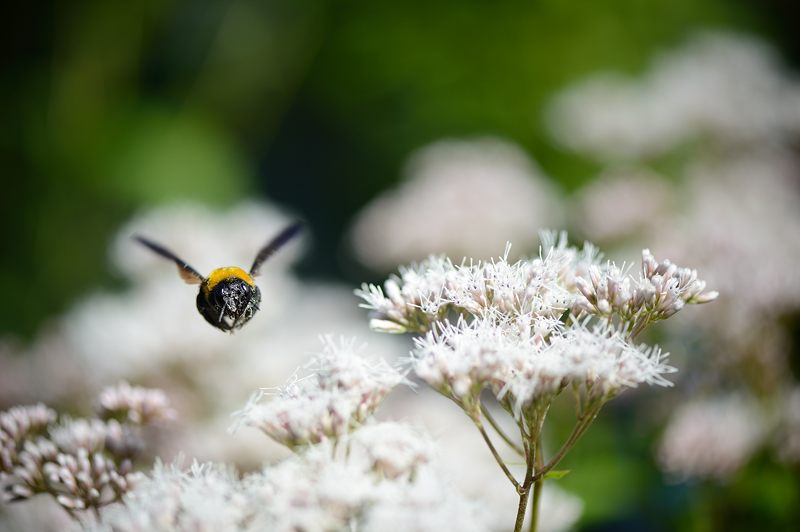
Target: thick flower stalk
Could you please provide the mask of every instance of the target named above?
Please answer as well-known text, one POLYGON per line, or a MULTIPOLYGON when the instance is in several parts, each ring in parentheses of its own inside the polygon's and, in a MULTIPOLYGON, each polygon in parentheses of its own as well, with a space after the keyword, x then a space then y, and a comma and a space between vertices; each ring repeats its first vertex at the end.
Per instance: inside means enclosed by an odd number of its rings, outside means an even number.
POLYGON ((243 409, 235 414, 237 418, 235 428, 241 425, 253 426, 261 430, 272 439, 293 449, 329 439, 338 439, 361 425, 375 410, 393 387, 404 381, 403 375, 382 360, 374 361, 360 355, 353 341, 334 341, 326 336, 323 351, 317 355, 302 369, 303 375, 296 372, 284 386, 276 389, 263 389, 253 397, 243 409))
POLYGON ((604 404, 624 390, 642 384, 671 385, 665 376, 675 371, 660 348, 634 344, 634 340, 649 324, 668 318, 687 305, 715 300, 717 292, 707 292, 696 271, 664 261, 658 263, 648 250, 643 250, 641 271, 635 276, 609 262, 603 264, 595 247, 587 243, 581 250, 568 245, 565 234, 546 233, 543 237, 543 248, 538 258, 509 263, 508 252, 493 261, 465 261, 458 265, 443 257, 434 257, 405 269, 385 282, 383 288, 365 284, 357 293, 372 312, 371 327, 382 332, 416 332, 410 366, 417 376, 460 406, 475 424, 497 462, 521 497, 514 529, 521 529, 531 493, 534 501, 531 527, 535 530, 537 505, 543 480, 585 432, 604 404), (544 459, 541 442, 542 427, 553 399, 566 389, 576 398, 576 421, 571 435, 549 460, 544 459), (507 445, 525 459, 526 471, 523 479, 514 478, 483 422, 487 422, 507 445), (482 403, 482 392, 489 391, 516 422, 520 436, 507 435, 482 403))
POLYGON ((99 396, 98 418, 86 419, 59 418, 55 411, 42 405, 14 407, 0 414, 0 487, 4 499, 9 502, 27 499, 38 493, 50 494, 72 516, 78 520, 87 509, 97 513, 99 508, 121 499, 140 476, 132 470, 133 461, 144 447, 138 426, 172 418, 174 414, 161 392, 122 384, 106 389, 99 396), (109 397, 114 397, 114 411, 123 421, 112 419, 107 408, 109 397))

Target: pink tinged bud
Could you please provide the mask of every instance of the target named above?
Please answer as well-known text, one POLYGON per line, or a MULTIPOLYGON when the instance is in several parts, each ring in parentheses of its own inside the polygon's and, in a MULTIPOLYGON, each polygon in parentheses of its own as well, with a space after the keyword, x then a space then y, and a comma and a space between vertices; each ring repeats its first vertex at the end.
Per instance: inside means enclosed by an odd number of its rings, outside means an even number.
POLYGON ((706 292, 699 295, 691 299, 691 303, 701 304, 710 302, 718 298, 720 292, 716 291, 709 291, 711 292, 706 292))
POLYGON ((373 330, 377 332, 389 333, 394 334, 402 334, 408 331, 407 329, 401 325, 393 321, 388 320, 376 319, 371 319, 369 323, 369 327, 373 330))
POLYGON ((592 302, 594 297, 594 293, 591 287, 587 281, 581 277, 577 277, 576 280, 576 287, 586 299, 592 302))

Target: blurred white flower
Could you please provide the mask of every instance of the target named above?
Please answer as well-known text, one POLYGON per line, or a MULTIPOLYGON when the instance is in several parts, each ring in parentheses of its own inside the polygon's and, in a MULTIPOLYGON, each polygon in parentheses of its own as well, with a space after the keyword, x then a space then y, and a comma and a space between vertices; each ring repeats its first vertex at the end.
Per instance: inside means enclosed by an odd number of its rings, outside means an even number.
POLYGON ((364 348, 356 348, 354 340, 336 342, 329 338, 323 338, 324 349, 303 367, 305 375, 294 374, 284 386, 276 389, 264 389, 253 397, 242 410, 236 413, 236 427, 243 425, 256 427, 275 440, 291 448, 319 442, 326 438, 340 438, 360 425, 372 414, 389 391, 403 380, 402 375, 382 360, 373 361, 357 353, 364 348), (266 396, 271 398, 267 401, 261 401, 266 396))
POLYGON ((685 403, 674 413, 660 442, 658 450, 658 458, 662 468, 669 475, 679 479, 694 478, 710 478, 723 480, 729 477, 745 464, 752 454, 763 441, 770 427, 760 407, 753 399, 740 395, 730 395, 685 403))
POLYGON ((124 505, 115 505, 104 510, 102 522, 98 525, 97 530, 133 532, 144 530, 179 531, 244 530, 256 510, 243 492, 235 472, 229 466, 206 464, 199 464, 195 462, 187 472, 175 466, 167 466, 157 463, 149 478, 140 482, 124 499, 124 505))
POLYGON ((772 49, 756 39, 736 34, 708 33, 695 36, 683 47, 658 57, 640 82, 611 75, 599 76, 565 91, 554 101, 547 121, 556 138, 568 147, 606 159, 630 159, 658 155, 680 144, 706 138, 714 142, 734 146, 765 142, 783 142, 800 132, 800 85, 785 73, 772 49))
POLYGON ((97 402, 98 415, 103 419, 117 419, 136 424, 148 424, 159 421, 172 419, 176 417, 176 413, 170 406, 165 393, 161 390, 132 386, 126 382, 122 382, 116 385, 106 388, 100 392, 97 402))
POLYGON ((559 225, 562 201, 556 189, 521 149, 505 141, 487 138, 474 140, 442 140, 413 154, 408 164, 406 181, 371 202, 357 217, 350 236, 351 243, 359 260, 376 270, 388 271, 400 264, 422 259, 431 254, 444 253, 457 259, 466 256, 487 257, 495 251, 497 242, 512 240, 523 250, 535 249, 538 228, 559 225))
POLYGON ((337 449, 328 441, 241 479, 227 466, 195 463, 187 472, 175 466, 157 465, 149 479, 142 482, 125 499, 125 504, 104 510, 101 530, 273 530, 280 532, 300 530, 380 530, 394 518, 401 518, 413 530, 435 532, 446 524, 460 524, 464 530, 487 530, 483 515, 428 464, 430 442, 424 437, 395 424, 385 427, 377 424, 364 428, 372 433, 365 436, 354 433, 351 447, 337 449), (416 463, 413 475, 388 475, 382 455, 386 449, 425 449, 426 460, 416 463))
POLYGON ((591 239, 601 242, 618 241, 631 236, 658 230, 663 217, 674 207, 673 191, 669 181, 648 169, 627 167, 607 170, 579 190, 576 195, 574 211, 578 219, 577 224, 582 234, 591 239))
POLYGON ((432 460, 434 452, 434 444, 426 434, 421 434, 406 424, 394 422, 384 422, 364 426, 358 429, 348 441, 349 445, 364 453, 372 464, 372 469, 387 478, 394 478, 404 475, 413 475, 417 469, 432 460))

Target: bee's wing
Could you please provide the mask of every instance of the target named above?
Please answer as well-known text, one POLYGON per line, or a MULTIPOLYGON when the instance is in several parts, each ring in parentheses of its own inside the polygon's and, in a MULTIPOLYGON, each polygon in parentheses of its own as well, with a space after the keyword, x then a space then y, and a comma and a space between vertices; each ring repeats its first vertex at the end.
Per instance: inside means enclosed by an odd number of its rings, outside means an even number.
POLYGON ((302 222, 295 222, 284 229, 261 249, 257 255, 250 270, 250 275, 254 276, 258 275, 260 267, 268 258, 299 233, 302 228, 302 222))
POLYGON ((188 284, 201 284, 205 278, 192 267, 169 250, 159 244, 138 235, 134 235, 134 239, 159 255, 174 262, 178 268, 179 273, 182 279, 188 284))

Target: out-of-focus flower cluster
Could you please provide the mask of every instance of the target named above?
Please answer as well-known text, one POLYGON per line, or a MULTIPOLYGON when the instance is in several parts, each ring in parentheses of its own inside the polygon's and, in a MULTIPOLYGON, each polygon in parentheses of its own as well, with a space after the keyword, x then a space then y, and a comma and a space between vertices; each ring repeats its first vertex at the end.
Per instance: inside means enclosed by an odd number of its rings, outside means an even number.
POLYGON ((140 453, 144 444, 138 427, 171 419, 175 416, 162 392, 135 387, 122 383, 101 392, 97 418, 87 419, 58 418, 56 412, 42 404, 15 407, 0 413, 0 486, 5 502, 21 501, 40 493, 51 494, 62 507, 72 514, 90 509, 94 510, 119 500, 132 486, 139 475, 132 470, 133 461, 140 453), (122 421, 113 418, 103 404, 110 397, 115 397, 113 414, 121 416, 122 421))
POLYGON ((355 340, 336 342, 330 338, 324 338, 324 351, 313 358, 306 366, 307 374, 300 376, 296 372, 284 386, 275 390, 263 390, 255 395, 242 411, 237 413, 239 424, 257 427, 274 440, 291 448, 318 443, 327 438, 339 438, 360 425, 372 414, 392 388, 403 380, 402 374, 382 360, 373 362, 356 354, 355 340), (271 400, 263 402, 264 395, 270 396, 271 400))
POLYGON ((157 466, 152 475, 124 498, 124 505, 111 508, 105 513, 101 530, 133 531, 157 528, 161 530, 194 530, 198 529, 291 531, 296 530, 354 530, 377 531, 401 524, 404 530, 432 531, 452 527, 462 530, 486 531, 485 518, 478 507, 468 501, 442 479, 436 470, 426 465, 431 453, 430 442, 404 426, 377 424, 357 430, 350 439, 347 451, 335 449, 329 439, 277 464, 240 478, 228 467, 218 464, 194 464, 187 472, 173 466, 157 466), (384 456, 390 456, 392 474, 388 476, 384 456), (394 451, 405 448, 407 454, 399 460, 394 451), (369 431, 362 439, 361 431, 369 431))
POLYGON ((479 508, 450 486, 433 466, 434 448, 432 440, 406 425, 392 422, 370 424, 368 420, 385 395, 404 378, 383 360, 375 362, 357 352, 354 341, 324 339, 324 350, 305 365, 308 375, 293 378, 264 404, 254 399, 238 414, 237 424, 253 425, 296 452, 292 457, 241 478, 229 466, 195 463, 189 471, 161 465, 117 506, 104 513, 100 530, 140 530, 145 529, 190 530, 211 527, 227 530, 381 530, 400 519, 411 530, 432 531, 448 525, 467 530, 487 530, 486 520, 479 508))
POLYGON ((699 396, 686 407, 677 407, 659 449, 659 461, 671 477, 729 479, 763 449, 772 452, 781 460, 796 461, 797 453, 791 450, 800 433, 788 406, 798 385, 789 361, 800 303, 800 277, 793 274, 800 251, 800 183, 800 159, 795 148, 800 137, 800 82, 783 66, 775 50, 755 38, 735 34, 705 33, 692 38, 684 45, 655 59, 646 73, 636 80, 603 75, 571 87, 555 98, 549 117, 553 132, 560 142, 605 164, 600 176, 576 194, 577 225, 585 235, 624 250, 645 243, 657 251, 696 264, 725 298, 714 310, 690 321, 672 320, 666 332, 687 337, 708 356, 693 358, 690 391, 699 396), (739 395, 731 396, 730 389, 740 389, 739 395))
POLYGON ((375 199, 358 215, 350 235, 352 247, 361 262, 380 272, 392 271, 397 265, 422 259, 433 253, 443 253, 451 257, 488 256, 496 251, 497 242, 512 241, 522 250, 533 250, 536 244, 536 228, 560 225, 563 200, 556 188, 520 148, 506 141, 489 138, 470 140, 444 140, 423 148, 410 157, 404 182, 375 199))
POLYGON ((664 153, 683 143, 706 138, 732 146, 737 146, 781 140, 800 133, 800 84, 786 75, 774 51, 754 38, 713 33, 697 35, 684 46, 657 58, 650 69, 641 79, 632 80, 613 75, 600 76, 565 91, 557 98, 551 110, 549 120, 556 137, 566 145, 576 150, 590 153, 603 159, 623 159, 647 157, 664 153))

